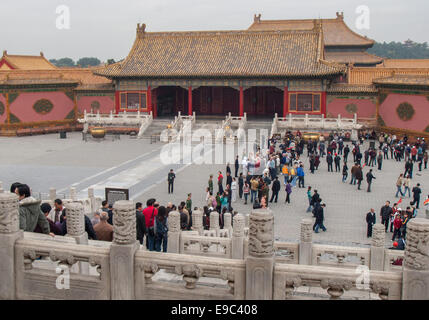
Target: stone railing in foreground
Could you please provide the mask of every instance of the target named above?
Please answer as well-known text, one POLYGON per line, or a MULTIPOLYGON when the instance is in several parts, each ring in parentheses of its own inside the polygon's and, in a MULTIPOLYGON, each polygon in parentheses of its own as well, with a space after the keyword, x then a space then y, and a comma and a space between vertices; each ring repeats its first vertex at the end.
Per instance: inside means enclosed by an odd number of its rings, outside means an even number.
MULTIPOLYGON (((269 299, 301 299, 300 289, 307 287, 323 290, 324 295, 317 298, 347 298, 346 291, 355 291, 378 294, 381 299, 429 299, 429 221, 416 218, 408 222, 407 245, 403 270, 392 272, 374 270, 382 261, 369 261, 374 268, 370 271, 365 264, 354 269, 333 267, 304 265, 312 256, 308 221, 302 224, 301 242, 306 245, 299 248, 299 264, 283 263, 275 259, 274 220, 272 212, 268 209, 253 210, 249 218, 249 238, 245 258, 231 259, 180 254, 149 252, 141 249, 136 239, 135 207, 133 201, 117 201, 114 206, 114 242, 110 244, 101 243, 97 245, 90 241, 86 244, 71 243, 81 235, 80 217, 70 220, 72 236, 48 240, 34 239, 43 235, 26 238, 23 232, 19 230, 18 203, 16 195, 8 193, 0 193, 0 202, 0 299, 132 299, 269 299), (177 276, 176 282, 157 276, 162 270, 177 276), (91 267, 89 274, 84 274, 80 268, 72 270, 79 263, 88 263, 91 267), (215 286, 206 284, 209 279, 217 282, 215 286), (40 266, 50 260, 50 265, 40 266)), ((240 254, 243 247, 239 241, 232 246, 232 254, 240 254)), ((243 228, 233 229, 233 237, 243 238, 243 228)), ((76 215, 82 214, 81 205, 74 203, 76 215)), ((375 238, 373 245, 378 245, 379 237, 375 238)), ((176 232, 174 225, 170 232, 176 232)))
POLYGON ((281 129, 290 130, 321 130, 330 131, 332 130, 337 131, 348 130, 352 132, 352 139, 357 139, 357 130, 363 129, 364 125, 359 123, 358 124, 357 115, 355 112, 353 119, 346 118, 342 118, 340 114, 337 118, 327 118, 323 115, 319 116, 310 116, 306 113, 304 117, 291 114, 288 114, 287 117, 279 118, 276 112, 273 122, 271 130, 271 136, 276 133, 280 133, 281 129))
POLYGON ((139 111, 131 113, 123 112, 124 113, 114 114, 111 110, 110 114, 101 114, 98 112, 95 114, 91 113, 87 113, 85 109, 83 118, 78 119, 78 122, 84 124, 84 132, 86 133, 89 126, 116 127, 138 127, 139 129, 138 137, 141 139, 146 129, 149 127, 153 120, 152 111, 148 114, 144 114, 139 111))
POLYGON ((226 142, 235 143, 235 141, 245 141, 246 137, 245 131, 247 124, 247 112, 242 116, 232 116, 230 112, 229 112, 225 120, 223 120, 220 126, 221 127, 216 130, 216 134, 215 141, 218 143, 226 142), (233 127, 238 129, 234 131, 233 127))

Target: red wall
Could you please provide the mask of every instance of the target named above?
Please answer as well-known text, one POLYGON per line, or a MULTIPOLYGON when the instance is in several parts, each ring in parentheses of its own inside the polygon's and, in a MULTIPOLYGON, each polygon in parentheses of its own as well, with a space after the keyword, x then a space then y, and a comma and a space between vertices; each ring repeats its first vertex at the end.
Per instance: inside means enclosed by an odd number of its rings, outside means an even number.
POLYGON ((6 100, 3 94, 0 94, 0 102, 2 102, 4 107, 4 111, 3 115, 0 115, 0 124, 4 124, 7 119, 6 102, 6 100))
POLYGON ((425 96, 400 94, 393 93, 388 95, 379 108, 379 114, 384 121, 387 127, 393 127, 418 131, 424 131, 427 126, 429 126, 429 102, 425 96), (396 111, 397 107, 403 102, 406 102, 412 105, 415 111, 414 116, 408 121, 404 121, 400 119, 396 111))
POLYGON ((69 113, 73 110, 74 102, 63 92, 27 92, 23 93, 20 93, 16 99, 10 106, 10 112, 20 119, 21 122, 30 122, 54 120, 64 120, 69 113), (53 109, 45 115, 37 113, 32 106, 40 99, 47 99, 54 105, 53 109))
MULTIPOLYGON (((357 112, 358 118, 376 118, 376 104, 369 99, 342 99, 334 98, 333 102, 327 103, 327 117, 331 116, 337 118, 339 114, 344 118, 353 118, 355 114, 349 113, 346 109, 347 104, 355 104, 357 107, 357 112)), ((328 96, 328 102, 331 100, 328 96)))
POLYGON ((91 104, 95 101, 97 101, 100 105, 100 114, 109 114, 111 110, 114 114, 115 112, 115 102, 113 97, 105 96, 82 96, 77 99, 78 108, 79 112, 83 114, 84 110, 85 110, 89 113, 91 110, 91 104))

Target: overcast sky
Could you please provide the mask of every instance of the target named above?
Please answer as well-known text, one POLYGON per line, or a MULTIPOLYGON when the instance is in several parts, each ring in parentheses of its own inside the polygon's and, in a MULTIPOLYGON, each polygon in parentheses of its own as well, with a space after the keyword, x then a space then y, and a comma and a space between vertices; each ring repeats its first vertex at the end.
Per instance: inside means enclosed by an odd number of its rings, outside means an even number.
POLYGON ((403 41, 409 38, 417 42, 429 42, 429 0, 267 0, 101 0, 1 0, 0 21, 0 49, 7 50, 11 54, 37 54, 42 50, 48 58, 70 57, 74 59, 87 56, 94 56, 104 61, 110 58, 117 60, 126 57, 135 38, 136 23, 146 23, 148 31, 221 30, 233 30, 246 29, 252 24, 254 13, 262 13, 262 20, 277 19, 295 19, 336 18, 336 11, 344 11, 345 21, 351 29, 378 41, 403 41), (370 30, 358 30, 355 23, 360 15, 356 13, 356 8, 364 4, 370 9, 370 30), (56 24, 58 16, 56 10, 59 5, 67 5, 70 10, 70 29, 57 29, 56 24))

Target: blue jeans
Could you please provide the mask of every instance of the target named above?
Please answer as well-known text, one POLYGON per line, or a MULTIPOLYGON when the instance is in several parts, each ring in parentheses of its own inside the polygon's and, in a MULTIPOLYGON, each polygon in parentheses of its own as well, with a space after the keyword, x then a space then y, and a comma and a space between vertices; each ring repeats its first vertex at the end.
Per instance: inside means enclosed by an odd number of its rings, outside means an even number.
POLYGON ((251 202, 253 203, 254 201, 257 197, 257 191, 255 190, 251 190, 251 202))
POLYGON ((408 197, 410 197, 410 188, 406 186, 404 191, 403 194, 405 195, 407 192, 408 189, 408 197))
POLYGON ((167 245, 168 235, 167 233, 165 234, 157 235, 155 239, 155 251, 160 252, 161 252, 161 244, 162 246, 162 250, 163 252, 167 252, 167 245))
POLYGON ((307 212, 311 212, 312 210, 311 202, 311 198, 308 199, 309 203, 309 206, 306 211, 307 212))
POLYGON ((249 193, 248 195, 248 193, 244 193, 245 204, 246 203, 247 203, 249 193))
POLYGON ((397 186, 397 191, 395 197, 398 197, 398 193, 402 194, 400 195, 403 196, 404 196, 404 193, 402 191, 402 187, 401 186, 397 186))
POLYGON ((356 182, 356 177, 353 175, 352 175, 350 184, 354 184, 355 186, 356 182))
POLYGON ((326 229, 324 225, 323 224, 322 222, 321 224, 317 224, 315 228, 315 232, 318 233, 320 227, 323 231, 326 231, 326 229))
POLYGON ((348 175, 343 175, 342 182, 346 182, 348 175))
POLYGON ((154 236, 150 236, 148 233, 146 238, 147 244, 147 249, 150 251, 154 251, 155 249, 155 238, 154 236))

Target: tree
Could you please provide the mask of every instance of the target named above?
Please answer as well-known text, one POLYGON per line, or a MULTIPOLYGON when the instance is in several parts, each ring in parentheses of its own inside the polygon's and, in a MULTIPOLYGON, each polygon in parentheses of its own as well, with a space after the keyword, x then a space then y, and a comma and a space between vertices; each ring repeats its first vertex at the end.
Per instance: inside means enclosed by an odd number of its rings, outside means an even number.
POLYGON ((101 62, 98 58, 90 57, 85 57, 83 58, 82 58, 77 61, 77 65, 84 68, 91 66, 97 66, 101 64, 101 62))
POLYGON ((429 59, 429 48, 427 42, 421 43, 416 43, 409 39, 403 43, 398 42, 394 42, 386 43, 387 42, 379 43, 375 43, 373 47, 367 51, 381 57, 393 59, 429 59))
POLYGON ((58 60, 57 60, 53 59, 50 61, 55 60, 56 62, 57 63, 52 62, 58 67, 74 67, 75 65, 75 61, 70 58, 62 58, 58 60))

